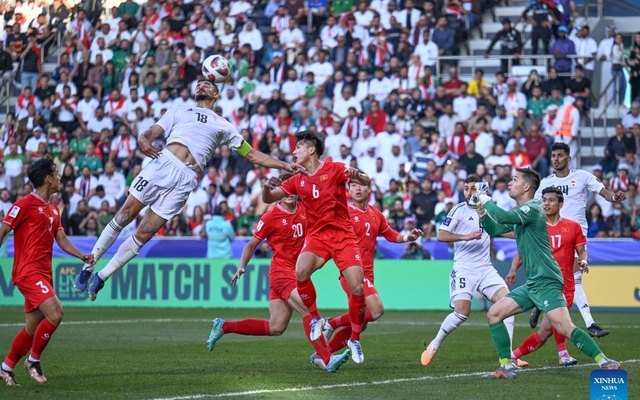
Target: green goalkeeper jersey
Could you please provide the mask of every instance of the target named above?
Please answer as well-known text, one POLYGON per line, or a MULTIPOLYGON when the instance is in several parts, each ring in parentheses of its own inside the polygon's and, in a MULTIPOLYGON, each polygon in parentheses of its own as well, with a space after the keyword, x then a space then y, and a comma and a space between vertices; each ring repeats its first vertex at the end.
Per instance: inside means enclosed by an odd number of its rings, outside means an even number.
POLYGON ((491 201, 484 205, 487 215, 481 224, 490 236, 498 236, 512 231, 515 233, 517 248, 523 262, 527 277, 526 285, 530 287, 543 286, 553 282, 563 285, 563 279, 560 268, 553 256, 549 241, 545 215, 540 203, 535 200, 531 200, 510 211, 506 211, 491 201))

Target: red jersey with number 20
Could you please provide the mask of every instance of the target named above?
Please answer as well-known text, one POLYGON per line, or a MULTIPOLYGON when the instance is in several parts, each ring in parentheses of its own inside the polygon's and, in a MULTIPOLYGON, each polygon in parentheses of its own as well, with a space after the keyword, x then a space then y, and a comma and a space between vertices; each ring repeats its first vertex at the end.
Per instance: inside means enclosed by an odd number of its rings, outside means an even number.
POLYGON ((583 233, 580 224, 572 220, 562 218, 554 225, 547 223, 550 243, 554 258, 560 266, 564 281, 564 289, 572 291, 575 290, 574 270, 575 254, 575 249, 580 246, 585 245, 587 241, 583 233))
POLYGON ((266 240, 274 252, 269 273, 271 275, 278 273, 293 274, 295 279, 295 268, 298 256, 303 246, 307 220, 304 206, 298 201, 295 212, 292 213, 284 209, 279 203, 264 214, 258 223, 252 235, 260 240, 266 240))
POLYGON ((349 211, 360 253, 364 271, 364 277, 368 279, 372 282, 374 281, 374 275, 373 268, 376 245, 378 235, 382 235, 387 240, 391 242, 395 242, 399 233, 391 228, 388 224, 382 212, 374 207, 368 206, 366 210, 363 210, 353 204, 349 204, 349 211))
POLYGON ((47 202, 35 193, 31 193, 15 202, 8 212, 3 222, 14 230, 14 262, 12 276, 14 284, 27 277, 38 275, 52 279, 52 251, 54 238, 58 230, 64 229, 61 224, 58 208, 54 205, 47 202))
POLYGON ((345 185, 347 181, 346 164, 333 162, 330 157, 319 164, 319 168, 312 174, 298 174, 285 181, 281 187, 288 195, 297 195, 305 205, 308 219, 307 227, 307 236, 311 236, 327 228, 333 228, 352 235, 353 229, 350 222, 345 185))

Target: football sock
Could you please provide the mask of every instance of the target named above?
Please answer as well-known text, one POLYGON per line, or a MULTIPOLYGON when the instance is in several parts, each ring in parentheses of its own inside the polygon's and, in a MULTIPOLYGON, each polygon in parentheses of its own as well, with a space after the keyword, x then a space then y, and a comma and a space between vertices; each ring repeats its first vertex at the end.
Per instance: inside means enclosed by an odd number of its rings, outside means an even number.
POLYGON ((351 327, 347 326, 342 329, 340 329, 334 333, 329 344, 329 349, 331 353, 333 353, 341 349, 347 345, 347 341, 351 338, 351 327))
POLYGON ((306 334, 307 339, 315 349, 317 354, 324 360, 325 366, 329 364, 331 356, 331 352, 323 335, 317 340, 313 341, 310 340, 311 328, 310 323, 313 317, 311 315, 303 316, 302 322, 304 330, 306 334))
POLYGON ((2 366, 6 371, 10 371, 17 364, 19 360, 27 354, 32 345, 33 341, 33 337, 28 335, 24 327, 15 337, 12 343, 11 348, 2 366))
POLYGON ((366 303, 364 294, 358 296, 354 295, 351 295, 349 301, 349 309, 348 313, 351 321, 351 331, 352 329, 351 338, 353 340, 359 340, 362 327, 366 310, 366 303))
MULTIPOLYGON (((123 228, 113 218, 106 226, 103 231, 100 235, 93 248, 91 254, 93 254, 96 262, 100 259, 103 254, 111 247, 120 234, 123 228)), ((95 264, 91 264, 85 263, 82 269, 93 271, 95 264)))
POLYGON ((302 281, 297 279, 297 286, 298 292, 303 303, 306 307, 312 318, 320 318, 320 314, 318 312, 316 304, 316 293, 315 288, 311 279, 309 279, 302 281))
POLYGON ((123 242, 118 249, 116 254, 109 261, 105 268, 98 272, 99 277, 104 281, 110 278, 115 272, 119 270, 127 263, 136 256, 143 245, 139 240, 135 238, 135 235, 132 235, 123 242))
POLYGON ((443 340, 450 334, 467 319, 467 317, 454 311, 451 313, 444 319, 436 336, 431 343, 437 348, 439 348, 443 340))
POLYGON ((329 325, 335 329, 342 327, 350 326, 351 321, 350 320, 349 315, 350 314, 346 313, 337 317, 329 318, 328 321, 329 325))
POLYGON ((490 325, 490 328, 492 336, 492 340, 496 349, 502 366, 512 365, 510 348, 511 344, 509 337, 508 331, 503 321, 498 322, 490 325))
POLYGON ((558 333, 554 328, 553 331, 553 335, 555 340, 559 355, 567 351, 566 346, 566 338, 558 333))
POLYGON ((58 327, 45 318, 41 321, 37 327, 33 338, 33 342, 31 350, 31 358, 35 360, 40 360, 41 354, 48 344, 53 334, 58 327))
POLYGON ((579 271, 574 274, 576 280, 575 284, 574 301, 580 312, 585 323, 587 328, 594 324, 595 322, 591 314, 586 295, 583 287, 581 283, 582 277, 582 273, 583 272, 579 271))
POLYGON ((585 331, 581 329, 576 327, 572 332, 570 338, 569 338, 574 345, 585 354, 590 357, 594 359, 599 355, 603 353, 595 342, 585 331))
POLYGON ((257 336, 269 336, 270 334, 269 321, 262 319, 243 319, 245 320, 233 321, 225 321, 222 326, 222 329, 225 334, 229 333, 233 333, 242 335, 257 336))
POLYGON ((534 332, 534 333, 525 338, 521 345, 516 349, 514 350, 512 354, 514 358, 520 358, 535 351, 541 347, 545 342, 539 336, 538 332, 534 332))
POLYGON ((509 335, 510 341, 510 349, 513 349, 513 336, 515 324, 515 320, 514 316, 510 316, 503 321, 507 329, 509 335))

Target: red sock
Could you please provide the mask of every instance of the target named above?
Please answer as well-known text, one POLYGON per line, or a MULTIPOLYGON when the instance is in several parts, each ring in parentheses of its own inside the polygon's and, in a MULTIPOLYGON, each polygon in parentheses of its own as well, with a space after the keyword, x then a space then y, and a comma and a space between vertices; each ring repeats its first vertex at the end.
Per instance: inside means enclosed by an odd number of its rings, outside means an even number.
POLYGON ((353 340, 359 340, 365 313, 366 311, 366 305, 365 298, 364 294, 359 296, 351 295, 349 301, 349 311, 348 311, 351 322, 351 331, 352 329, 351 338, 353 340))
POLYGON ((566 338, 558 333, 555 329, 552 329, 555 340, 557 346, 558 352, 562 352, 567 351, 566 346, 566 338))
POLYGON ((224 333, 233 333, 242 335, 257 336, 269 336, 270 334, 269 321, 261 319, 243 319, 245 320, 233 321, 227 321, 223 323, 222 329, 224 333))
POLYGON ((352 331, 350 326, 345 326, 345 327, 335 332, 330 341, 329 346, 329 352, 333 353, 341 349, 346 346, 348 340, 350 339, 352 331))
POLYGON ((304 304, 307 308, 312 318, 320 318, 316 305, 316 293, 315 288, 311 279, 304 280, 306 281, 297 280, 297 286, 298 292, 304 304))
POLYGON ((4 362, 8 367, 14 368, 20 359, 25 356, 31 347, 33 342, 33 337, 28 335, 24 327, 15 337, 12 343, 11 348, 4 362))
POLYGON ((369 309, 366 309, 364 316, 363 323, 371 322, 375 321, 375 320, 372 314, 369 309))
POLYGON ((331 319, 330 317, 328 323, 335 329, 339 329, 337 328, 349 326, 351 322, 348 313, 336 317, 332 318, 331 319))
POLYGON ((33 342, 31 352, 31 357, 35 360, 40 360, 41 354, 44 350, 48 344, 53 334, 58 327, 52 323, 45 318, 41 321, 37 327, 33 338, 33 342))
POLYGON ((315 341, 311 341, 310 337, 311 329, 310 323, 313 318, 311 315, 303 316, 302 322, 306 337, 310 342, 316 351, 317 354, 322 358, 326 366, 329 363, 332 353, 329 349, 323 334, 319 339, 315 341))
POLYGON ((545 343, 540 337, 537 332, 535 332, 527 337, 517 349, 512 352, 516 358, 520 358, 525 355, 529 354, 535 351, 541 347, 545 343))

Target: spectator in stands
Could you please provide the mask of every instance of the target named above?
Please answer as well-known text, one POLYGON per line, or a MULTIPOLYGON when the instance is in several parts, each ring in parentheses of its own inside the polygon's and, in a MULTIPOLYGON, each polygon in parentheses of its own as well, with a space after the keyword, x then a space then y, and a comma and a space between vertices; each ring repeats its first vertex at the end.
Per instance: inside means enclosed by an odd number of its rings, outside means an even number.
POLYGON ((481 96, 480 88, 489 86, 489 84, 484 78, 484 70, 481 68, 477 68, 474 73, 474 79, 469 82, 467 91, 469 95, 477 98, 481 96))
POLYGON ((595 40, 590 37, 590 28, 588 24, 576 27, 576 32, 575 36, 571 38, 574 42, 577 55, 581 57, 575 60, 578 65, 582 65, 584 68, 584 78, 590 82, 593 80, 593 73, 595 66, 595 56, 598 50, 598 46, 595 40))
POLYGON ((558 29, 558 36, 551 49, 551 53, 556 59, 554 66, 559 74, 562 74, 565 82, 567 81, 572 69, 573 61, 569 56, 577 54, 574 42, 567 38, 568 32, 567 26, 561 25, 558 29))
POLYGON ((82 196, 83 199, 86 200, 90 199, 95 193, 98 185, 98 180, 92 173, 88 165, 83 165, 81 171, 81 175, 76 178, 74 186, 77 193, 82 196))
POLYGON ((540 173, 541 177, 546 177, 549 172, 549 167, 547 155, 547 149, 548 145, 540 131, 540 125, 538 122, 534 122, 525 141, 524 147, 531 160, 531 167, 540 173))
MULTIPOLYGON (((559 14, 556 7, 552 3, 546 2, 543 0, 534 0, 528 4, 522 14, 522 19, 526 18, 528 23, 532 26, 531 41, 533 55, 538 55, 539 42, 542 41, 543 45, 544 54, 549 54, 549 46, 551 37, 550 24, 550 20, 553 18, 558 19, 559 14)), ((533 59, 534 66, 537 64, 537 60, 533 59)))
POLYGON ((588 238, 603 237, 607 237, 607 233, 608 227, 603 216, 601 207, 597 204, 592 204, 589 209, 587 217, 588 226, 587 235, 588 238))
MULTIPOLYGON (((418 76, 422 77, 423 73, 423 68, 428 65, 433 70, 435 70, 438 57, 444 53, 436 42, 431 39, 429 30, 425 30, 419 43, 415 46, 414 55, 419 56, 420 64, 414 64, 415 73, 414 77, 417 79, 418 76)), ((442 36, 439 32, 437 35, 442 36)))
POLYGON ((458 117, 462 121, 468 121, 475 113, 477 109, 477 100, 475 97, 468 95, 468 85, 463 82, 460 86, 459 90, 461 95, 457 97, 453 100, 453 108, 454 112, 458 117))
POLYGON ((640 100, 634 100, 631 104, 630 111, 624 115, 622 119, 622 123, 624 128, 627 133, 632 133, 632 129, 635 125, 640 124, 640 100))
POLYGON ((223 214, 222 207, 219 206, 214 209, 213 217, 205 222, 204 228, 201 233, 202 237, 207 239, 207 258, 211 258, 230 259, 232 256, 232 249, 231 244, 235 237, 235 233, 232 224, 223 218, 223 214))
POLYGON ((444 106, 444 114, 439 118, 438 123, 438 129, 441 136, 447 141, 453 136, 455 132, 455 128, 458 123, 464 121, 454 112, 453 105, 454 104, 448 103, 444 106))
POLYGON ((503 56, 509 56, 506 58, 501 58, 501 68, 500 72, 507 75, 510 71, 510 66, 520 65, 519 57, 522 52, 523 46, 521 35, 516 29, 512 27, 511 22, 509 18, 503 18, 501 22, 503 26, 501 30, 496 33, 485 53, 485 58, 489 58, 492 49, 499 40, 501 45, 500 54, 503 56), (510 57, 514 57, 511 60, 510 57))
POLYGON ((626 95, 626 80, 624 74, 624 66, 625 66, 623 38, 621 34, 617 33, 614 38, 614 42, 610 52, 611 62, 611 74, 614 80, 614 94, 616 101, 616 105, 623 108, 626 95))
POLYGON ((498 99, 498 104, 504 107, 507 114, 513 117, 517 117, 518 111, 520 109, 526 109, 527 105, 527 99, 525 95, 521 92, 517 90, 518 85, 516 80, 510 77, 507 81, 507 85, 508 87, 507 92, 502 94, 498 99))
POLYGON ((632 101, 640 102, 640 33, 636 33, 632 44, 631 49, 627 63, 630 67, 629 76, 629 84, 631 88, 631 97, 632 101))
POLYGON ((626 135, 623 125, 621 123, 617 123, 615 127, 615 137, 610 138, 605 149, 605 158, 599 163, 602 165, 604 174, 616 171, 619 161, 624 159, 625 155, 627 152, 635 154, 636 150, 635 145, 635 140, 630 135, 626 135))
POLYGON ((508 115, 504 105, 500 105, 497 109, 497 116, 492 120, 490 128, 493 133, 504 140, 509 137, 512 128, 514 124, 514 116, 508 115))
POLYGON ((126 173, 133 164, 141 162, 135 156, 135 152, 137 148, 137 141, 131 136, 129 127, 123 124, 118 129, 118 136, 113 139, 111 143, 111 151, 109 155, 109 160, 114 162, 117 167, 122 169, 126 173))

